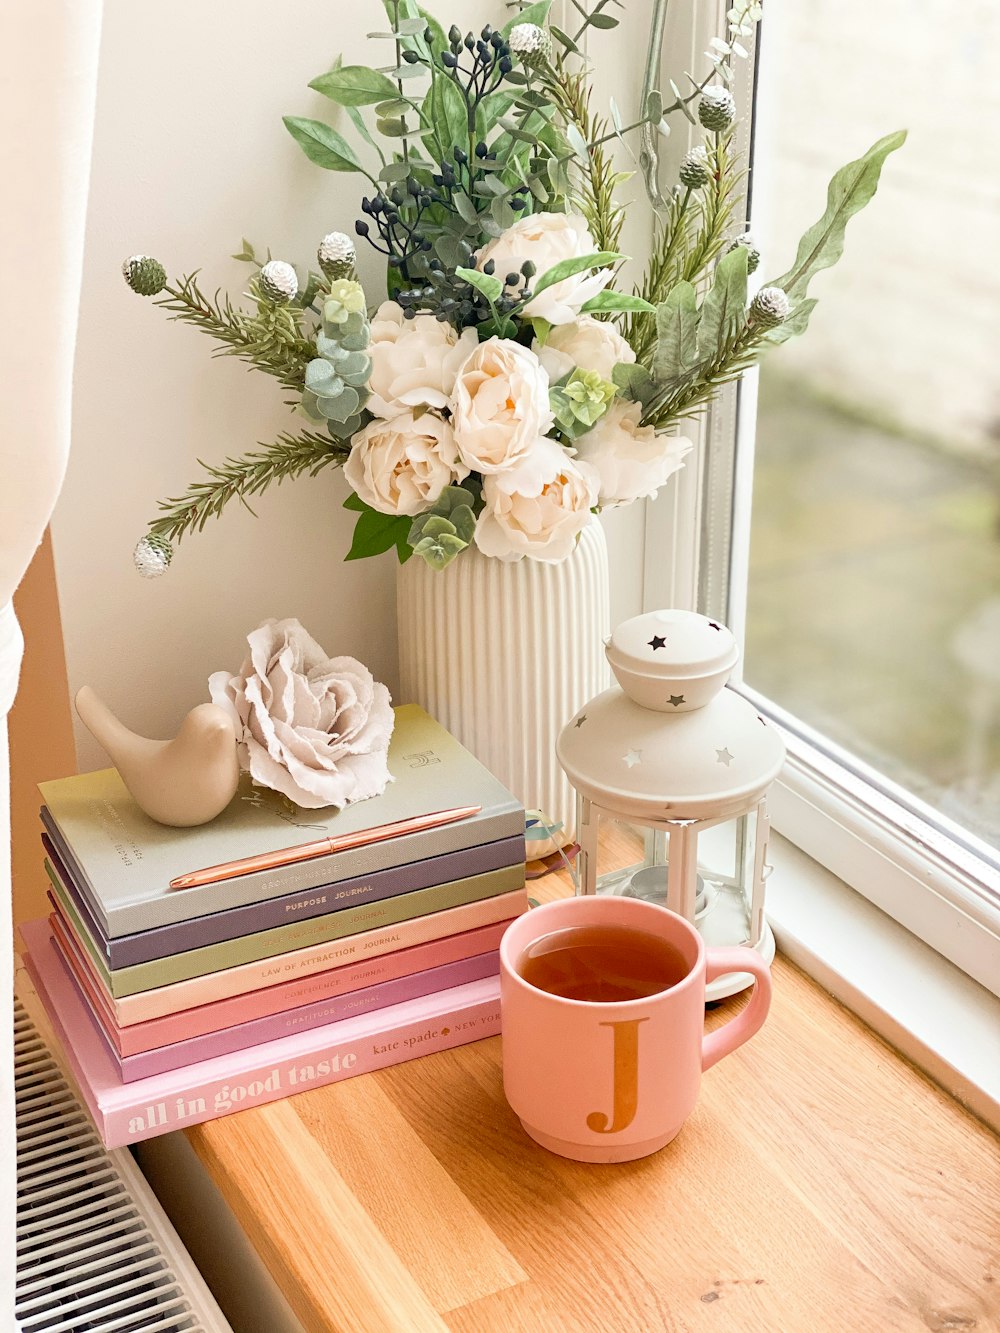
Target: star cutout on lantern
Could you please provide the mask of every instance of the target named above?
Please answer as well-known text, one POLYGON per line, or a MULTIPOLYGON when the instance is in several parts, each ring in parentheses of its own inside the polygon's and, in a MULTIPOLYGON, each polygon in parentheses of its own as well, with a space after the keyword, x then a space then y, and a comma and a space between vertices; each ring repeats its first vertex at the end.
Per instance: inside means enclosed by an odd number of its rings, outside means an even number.
POLYGON ((669 704, 675 707, 677 707, 685 702, 685 696, 681 695, 671 695, 668 700, 669 704))
POLYGON ((630 769, 641 762, 641 750, 631 749, 622 759, 630 769))
POLYGON ((587 720, 587 716, 588 715, 584 714, 577 718, 574 725, 578 729, 582 727, 587 720))
POLYGON ((654 651, 665 647, 665 637, 654 635, 648 644, 654 651))
POLYGON ((729 767, 735 757, 728 751, 728 748, 723 748, 721 749, 717 749, 717 762, 726 766, 729 767))
POLYGON ((714 622, 709 622, 709 628, 721 632, 722 627, 718 624, 714 622))

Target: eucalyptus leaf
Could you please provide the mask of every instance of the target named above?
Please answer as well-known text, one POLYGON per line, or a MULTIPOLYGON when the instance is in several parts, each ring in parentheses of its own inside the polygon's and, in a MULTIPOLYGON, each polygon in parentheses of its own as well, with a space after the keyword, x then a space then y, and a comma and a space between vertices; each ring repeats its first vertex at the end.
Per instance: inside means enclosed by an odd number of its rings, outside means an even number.
POLYGON ((491 302, 495 302, 503 292, 503 283, 498 277, 480 272, 479 270, 458 267, 454 270, 457 276, 478 290, 491 302))
POLYGON ((340 393, 333 397, 326 397, 319 394, 319 408, 325 418, 336 422, 342 422, 357 412, 361 402, 360 395, 356 389, 345 385, 340 393))
POLYGON ((404 19, 399 22, 394 35, 402 37, 415 35, 424 31, 426 26, 426 22, 422 17, 418 16, 412 18, 404 19))
POLYGON ((694 370, 698 360, 698 327, 700 318, 695 287, 689 282, 681 282, 674 286, 656 310, 657 343, 652 362, 652 369, 655 379, 661 382, 682 378, 694 370))
POLYGON ((466 194, 462 192, 457 192, 452 195, 452 202, 460 217, 469 224, 475 224, 478 219, 478 212, 472 199, 466 194))
POLYGON ((618 313, 653 313, 656 307, 642 297, 605 289, 584 303, 581 308, 581 313, 613 312, 618 313))
POLYGON ((836 263, 843 251, 846 223, 871 200, 877 189, 882 168, 888 155, 900 147, 906 139, 906 131, 898 131, 881 138, 860 158, 839 169, 834 175, 828 187, 827 206, 823 216, 801 238, 793 267, 786 273, 769 284, 781 288, 794 303, 805 297, 811 279, 815 273, 836 263))
POLYGON ((374 104, 398 96, 398 90, 386 76, 366 66, 355 65, 338 67, 312 80, 308 86, 342 106, 358 106, 374 104))
POLYGON ((405 138, 414 132, 412 127, 408 126, 404 120, 398 119, 381 118, 376 121, 376 127, 380 134, 388 138, 405 138))
POLYGON ((582 53, 573 39, 565 32, 555 25, 550 25, 549 30, 551 34, 563 47, 567 51, 573 54, 582 55, 582 53))
POLYGON ((737 331, 745 324, 746 315, 748 250, 743 246, 738 246, 722 257, 716 267, 713 284, 702 305, 697 335, 697 349, 699 358, 707 362, 713 361, 729 347, 737 331))
POLYGON ((375 116, 380 117, 388 117, 404 115, 411 109, 410 103, 404 98, 396 96, 375 105, 375 116))
POLYGON ((353 148, 335 130, 323 123, 311 119, 289 116, 284 116, 283 123, 311 162, 323 168, 336 171, 362 171, 362 167, 353 148))
POLYGON ((589 16, 588 25, 601 30, 610 30, 619 26, 619 20, 610 15, 599 13, 594 13, 589 16))
POLYGON ((379 180, 389 183, 398 182, 406 179, 411 173, 410 163, 400 161, 387 164, 378 173, 379 180))
POLYGON ((645 114, 648 121, 654 124, 661 120, 663 113, 663 98, 658 90, 653 89, 647 94, 645 114))
POLYGON ((541 274, 532 286, 532 290, 536 295, 564 279, 593 268, 600 268, 624 258, 620 253, 608 251, 599 251, 587 255, 575 257, 561 261, 541 274))
POLYGON ((571 148, 582 161, 586 162, 589 157, 589 147, 583 136, 575 124, 568 123, 565 130, 567 140, 571 148))

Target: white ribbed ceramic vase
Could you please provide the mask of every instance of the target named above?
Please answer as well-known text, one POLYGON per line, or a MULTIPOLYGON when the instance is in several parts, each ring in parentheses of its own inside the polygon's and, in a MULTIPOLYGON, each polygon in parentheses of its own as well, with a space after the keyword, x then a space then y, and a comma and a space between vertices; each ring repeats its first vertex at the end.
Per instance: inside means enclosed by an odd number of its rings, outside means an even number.
POLYGON ((603 648, 610 631, 608 559, 603 529, 595 518, 584 531, 572 556, 557 565, 526 559, 510 563, 484 556, 472 546, 441 572, 415 557, 399 570, 397 589, 401 702, 417 702, 446 727, 524 802, 526 809, 539 809, 565 826, 560 842, 575 837, 575 796, 556 759, 555 746, 560 729, 582 703, 607 687, 611 679, 603 648))

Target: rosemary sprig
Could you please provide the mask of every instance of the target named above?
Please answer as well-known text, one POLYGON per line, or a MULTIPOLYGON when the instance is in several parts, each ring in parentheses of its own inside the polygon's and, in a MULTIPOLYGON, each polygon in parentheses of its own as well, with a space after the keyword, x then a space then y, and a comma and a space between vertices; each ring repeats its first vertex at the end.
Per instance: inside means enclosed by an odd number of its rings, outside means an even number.
POLYGON ((210 479, 192 483, 181 496, 168 498, 158 503, 162 515, 149 523, 149 534, 177 542, 188 533, 202 530, 210 519, 217 518, 232 500, 238 500, 252 513, 247 497, 262 493, 270 486, 306 473, 313 477, 327 466, 341 466, 350 453, 350 446, 325 435, 307 430, 298 435, 283 433, 276 440, 238 458, 229 458, 217 466, 198 461, 210 479))
POLYGON ((233 305, 229 296, 218 292, 211 299, 199 288, 196 271, 181 278, 176 286, 166 285, 155 303, 168 311, 170 318, 193 325, 222 345, 216 354, 236 356, 253 367, 278 379, 284 388, 300 392, 304 383, 305 366, 315 357, 315 343, 300 330, 299 319, 302 312, 297 306, 281 307, 260 303, 257 313, 249 314, 233 305))

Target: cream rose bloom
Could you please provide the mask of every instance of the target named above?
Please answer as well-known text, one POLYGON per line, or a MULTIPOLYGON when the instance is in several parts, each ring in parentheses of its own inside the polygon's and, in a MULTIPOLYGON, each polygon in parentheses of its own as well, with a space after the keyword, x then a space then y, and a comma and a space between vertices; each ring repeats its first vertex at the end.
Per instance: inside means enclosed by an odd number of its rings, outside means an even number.
MULTIPOLYGON (((479 252, 477 267, 481 270, 491 258, 496 264, 495 272, 502 282, 508 273, 519 272, 523 263, 530 260, 536 267, 534 282, 557 263, 597 252, 599 248, 590 233, 584 218, 578 215, 542 212, 523 217, 479 252)), ((525 313, 530 318, 542 318, 554 325, 566 324, 576 319, 583 305, 607 286, 613 276, 611 268, 597 271, 587 270, 564 279, 541 292, 526 304, 525 313)))
POLYGON ((467 468, 485 475, 500 473, 524 462, 533 449, 536 441, 550 429, 554 418, 549 402, 549 377, 532 351, 512 341, 494 337, 475 347, 458 371, 451 404, 452 420, 460 458, 467 468))
POLYGON ((389 419, 415 406, 423 405, 440 410, 446 406, 452 394, 457 370, 478 342, 475 329, 465 329, 460 337, 451 326, 425 313, 407 321, 397 303, 388 300, 379 307, 371 322, 371 340, 367 351, 373 363, 369 384, 371 395, 366 407, 376 416, 389 419))
POLYGON ((445 487, 466 477, 469 470, 460 460, 453 431, 449 423, 430 411, 418 417, 409 411, 388 420, 375 419, 354 435, 350 455, 344 465, 344 474, 352 489, 373 509, 392 515, 415 515, 428 509, 438 498, 445 487))
POLYGON ((590 315, 582 315, 573 322, 553 327, 543 346, 536 339, 531 346, 553 383, 576 368, 597 373, 606 381, 611 381, 614 367, 620 363, 634 363, 636 358, 632 348, 612 324, 598 320, 590 315))
POLYGON ((389 692, 363 664, 350 657, 329 658, 296 619, 266 621, 248 636, 249 656, 236 676, 222 670, 208 678, 212 700, 235 719, 240 764, 257 783, 283 794, 300 806, 310 809, 344 805, 380 794, 391 779, 386 759, 394 721, 389 692))
POLYGON ((656 434, 653 428, 640 426, 642 404, 617 399, 591 430, 574 440, 578 459, 594 468, 600 482, 599 503, 606 507, 628 504, 639 498, 652 497, 673 473, 679 470, 692 447, 691 442, 682 437, 668 437, 656 434))
POLYGON ((483 490, 485 506, 478 519, 474 537, 475 543, 484 555, 512 562, 526 556, 547 563, 558 563, 570 555, 582 530, 590 520, 598 491, 598 477, 588 465, 578 463, 555 441, 538 442, 548 461, 548 479, 534 495, 511 493, 501 487, 497 478, 486 477, 483 490))

